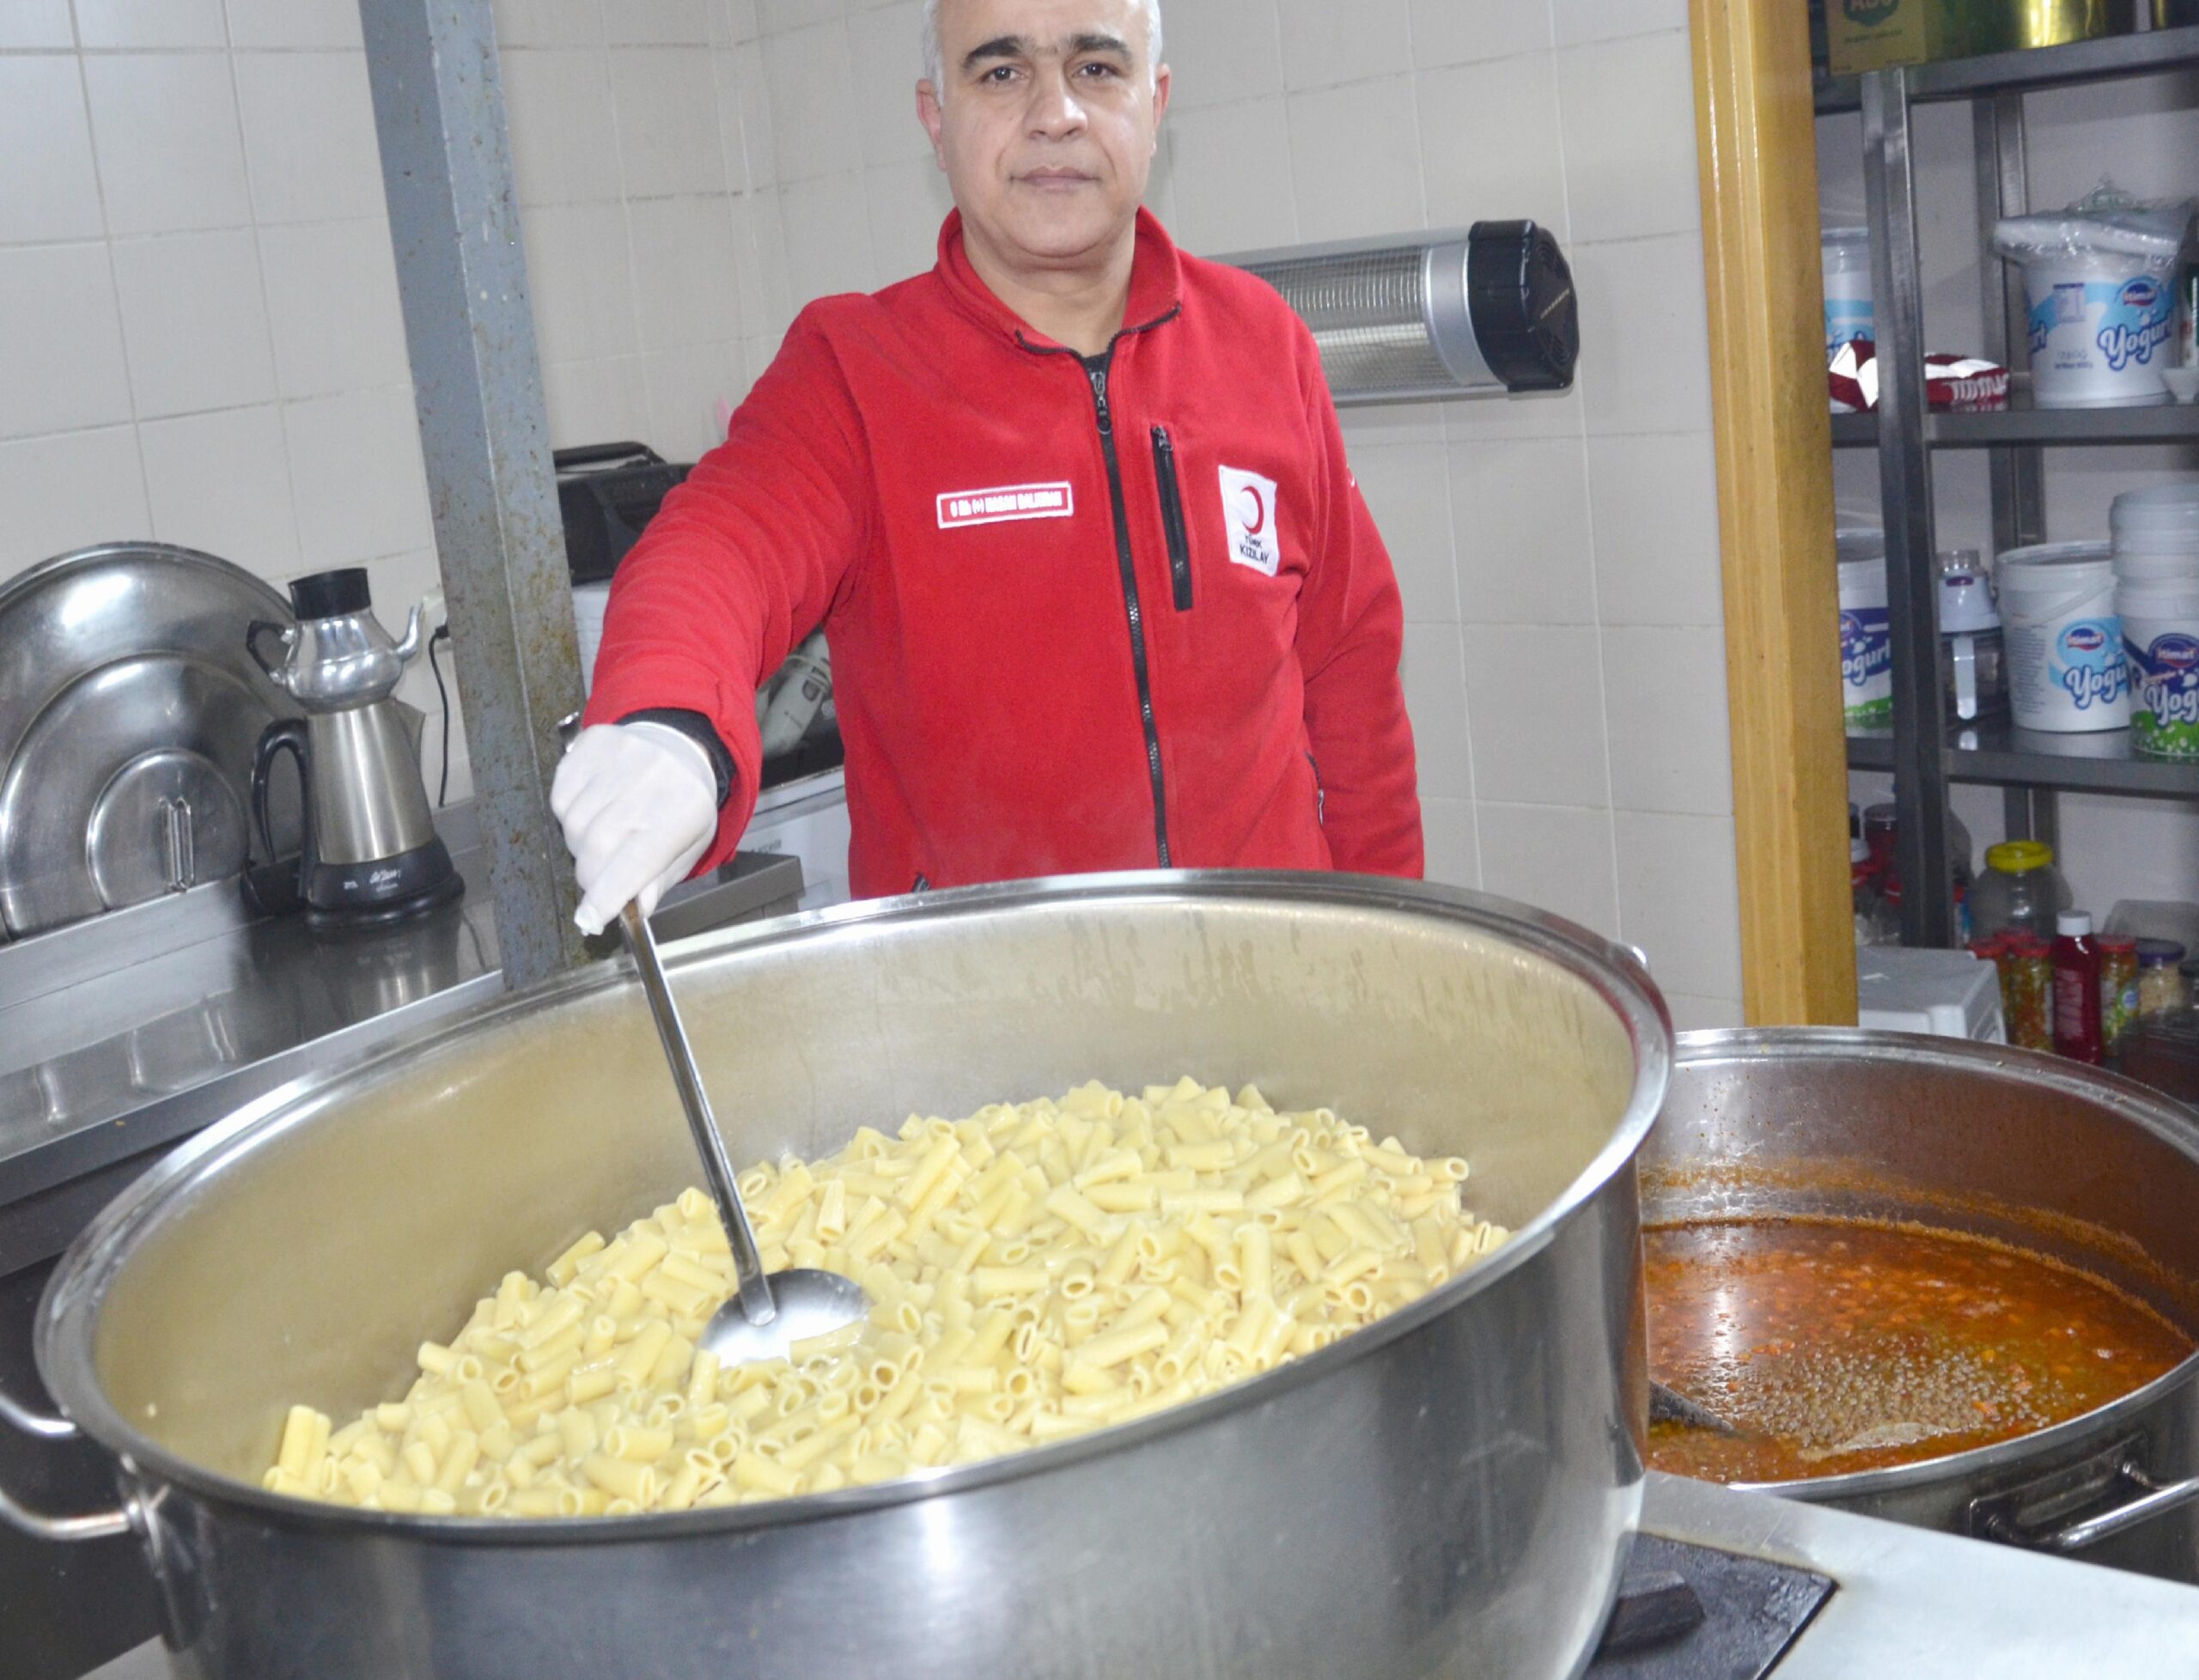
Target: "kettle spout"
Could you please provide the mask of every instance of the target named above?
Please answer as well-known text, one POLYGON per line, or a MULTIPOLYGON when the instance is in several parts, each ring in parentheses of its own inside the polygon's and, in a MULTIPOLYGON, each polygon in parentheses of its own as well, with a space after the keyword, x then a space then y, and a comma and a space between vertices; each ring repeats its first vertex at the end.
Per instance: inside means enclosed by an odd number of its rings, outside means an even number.
POLYGON ((411 611, 404 636, 395 646, 394 652, 400 661, 408 664, 418 654, 423 645, 423 604, 415 604, 411 611))
POLYGON ((424 647, 423 631, 429 636, 435 635, 448 620, 445 591, 440 587, 431 591, 412 607, 405 636, 396 646, 396 652, 400 660, 409 663, 424 647))

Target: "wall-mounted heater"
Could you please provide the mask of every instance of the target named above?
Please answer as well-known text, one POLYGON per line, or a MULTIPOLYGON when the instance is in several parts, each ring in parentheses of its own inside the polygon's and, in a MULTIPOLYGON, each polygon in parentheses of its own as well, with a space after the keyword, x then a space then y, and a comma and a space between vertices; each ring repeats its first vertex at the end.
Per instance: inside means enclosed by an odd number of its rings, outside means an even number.
POLYGON ((1579 345, 1576 304, 1569 266, 1552 234, 1532 222, 1478 222, 1467 231, 1294 247, 1223 258, 1268 281, 1307 321, 1319 346, 1333 396, 1340 405, 1562 390, 1571 386, 1579 345))

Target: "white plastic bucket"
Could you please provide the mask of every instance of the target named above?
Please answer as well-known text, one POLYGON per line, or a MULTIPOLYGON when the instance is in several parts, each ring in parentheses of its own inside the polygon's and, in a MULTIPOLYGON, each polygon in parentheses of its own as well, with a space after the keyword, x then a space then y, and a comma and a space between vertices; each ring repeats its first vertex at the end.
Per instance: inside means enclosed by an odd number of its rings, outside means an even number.
POLYGON ((2115 600, 2116 581, 2108 544, 2067 542, 2009 551, 2000 557, 1998 573, 2012 708, 2017 726, 2035 730, 2068 733, 2121 729, 2130 723, 2129 673, 2115 600))
POLYGON ((1843 345, 1857 338, 1875 339, 1875 323, 1868 230, 1865 227, 1824 227, 1821 234, 1827 361, 1843 345))
POLYGON ((2028 337, 2035 403, 2041 408, 2128 405, 2162 402, 2169 396, 2159 371, 2172 354, 2174 297, 2168 269, 2141 257, 2113 252, 2064 252, 2034 257, 2022 264, 2028 307, 2028 337))
POLYGON ((2131 678, 2132 743, 2135 750, 2156 757, 2199 760, 2199 574, 2179 579, 2121 580, 2117 587, 2117 606, 2131 678))
POLYGON ((1846 725, 1849 731, 1885 729, 1892 724, 1891 652, 1884 532, 1856 527, 1837 532, 1843 689, 1846 725))
POLYGON ((2124 493, 2115 499, 2111 516, 2117 578, 2128 581, 2174 580, 2199 575, 2199 480, 2190 480, 2124 493))

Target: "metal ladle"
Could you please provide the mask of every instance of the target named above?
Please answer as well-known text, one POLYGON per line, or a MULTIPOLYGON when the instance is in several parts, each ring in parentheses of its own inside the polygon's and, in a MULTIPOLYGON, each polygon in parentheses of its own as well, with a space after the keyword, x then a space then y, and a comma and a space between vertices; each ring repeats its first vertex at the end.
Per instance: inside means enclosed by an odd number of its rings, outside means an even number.
MULTIPOLYGON (((827 1334, 866 1318, 872 1305, 860 1284, 839 1274, 813 1269, 791 1269, 766 1277, 755 1238, 739 1195, 736 1179, 658 953, 654 932, 636 899, 620 911, 619 924, 640 978, 684 1112, 726 1233, 735 1267, 737 1290, 714 1314, 696 1342, 727 1365, 786 1357, 793 1342, 827 1334)), ((576 719, 559 726, 568 746, 577 731, 576 719)))
POLYGON ((639 973, 685 1116, 728 1239, 736 1271, 737 1292, 716 1311, 696 1344, 728 1364, 786 1357, 792 1342, 838 1330, 868 1316, 871 1303, 859 1283, 839 1274, 813 1269, 792 1269, 766 1276, 728 1156, 657 953, 654 933, 637 902, 630 902, 620 913, 620 925, 639 973))
POLYGON ((1754 1434, 1653 1379, 1650 1383, 1650 1415, 1653 1421, 1669 1421, 1703 1429, 1732 1439, 1753 1440, 1754 1434))

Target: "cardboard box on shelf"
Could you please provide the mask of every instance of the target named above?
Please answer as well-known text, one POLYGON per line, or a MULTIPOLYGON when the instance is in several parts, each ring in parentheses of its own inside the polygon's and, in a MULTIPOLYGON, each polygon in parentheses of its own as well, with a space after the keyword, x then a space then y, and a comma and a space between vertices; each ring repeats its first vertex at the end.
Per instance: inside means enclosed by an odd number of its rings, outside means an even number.
POLYGON ((1989 0, 1826 0, 1826 21, 1830 70, 1838 76, 1902 64, 1964 56, 1996 46, 2004 30, 1993 19, 2007 9, 1989 0))

